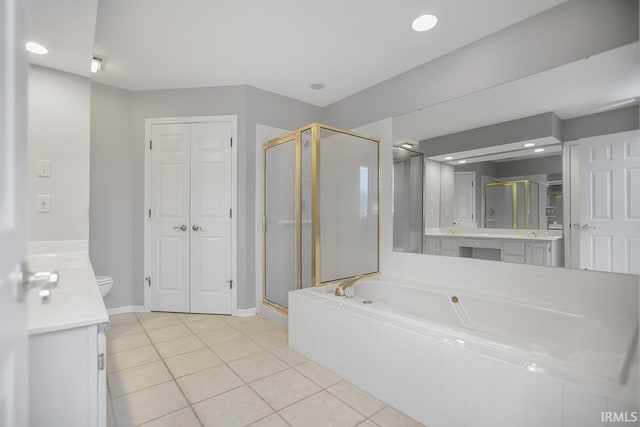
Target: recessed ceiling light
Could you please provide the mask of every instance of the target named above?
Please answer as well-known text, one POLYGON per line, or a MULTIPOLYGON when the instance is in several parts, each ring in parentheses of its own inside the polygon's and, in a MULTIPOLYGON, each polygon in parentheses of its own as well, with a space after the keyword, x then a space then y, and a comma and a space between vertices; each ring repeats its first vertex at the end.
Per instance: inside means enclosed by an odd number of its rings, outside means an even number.
POLYGON ((543 152, 546 150, 543 148, 538 148, 533 151, 537 153, 543 152))
POLYGON ((311 85, 310 83, 310 88, 316 90, 320 90, 325 88, 325 84, 323 83, 312 83, 311 85))
POLYGON ((91 73, 96 73, 100 71, 102 67, 102 62, 103 62, 101 58, 93 57, 92 61, 91 62, 91 73))
POLYGON ((400 146, 404 148, 410 149, 413 148, 413 145, 408 143, 402 143, 400 146))
POLYGON ((48 50, 42 45, 38 43, 34 42, 28 42, 26 45, 26 50, 32 53, 40 55, 48 54, 48 50))
POLYGON ((467 162, 466 160, 459 160, 458 162, 459 164, 463 164, 467 162))
POLYGON ((420 16, 413 21, 412 26, 413 30, 420 32, 428 31, 437 25, 438 19, 435 15, 426 14, 421 16, 420 16))
POLYGON ((453 158, 452 156, 448 156, 444 158, 445 161, 450 160, 454 159, 453 158))
POLYGON ((528 143, 524 144, 524 147, 529 148, 535 146, 535 143, 528 143))

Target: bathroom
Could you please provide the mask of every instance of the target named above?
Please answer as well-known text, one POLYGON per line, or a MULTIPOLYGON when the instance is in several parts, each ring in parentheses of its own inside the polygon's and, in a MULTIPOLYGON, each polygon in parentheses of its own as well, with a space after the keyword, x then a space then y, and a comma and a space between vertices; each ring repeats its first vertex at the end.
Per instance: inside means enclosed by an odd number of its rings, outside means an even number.
POLYGON ((4 142, 0 183, 1 317, 7 327, 0 340, 0 426, 176 425, 555 426, 638 425, 638 208, 639 111, 638 2, 634 0, 428 2, 328 4, 320 10, 296 3, 240 5, 228 3, 74 0, 62 2, 2 0, 5 40, 1 75, 4 142), (49 51, 37 53, 23 51, 28 40, 49 51), (293 52, 316 52, 303 61, 293 52), (309 28, 336 28, 330 34, 309 28))

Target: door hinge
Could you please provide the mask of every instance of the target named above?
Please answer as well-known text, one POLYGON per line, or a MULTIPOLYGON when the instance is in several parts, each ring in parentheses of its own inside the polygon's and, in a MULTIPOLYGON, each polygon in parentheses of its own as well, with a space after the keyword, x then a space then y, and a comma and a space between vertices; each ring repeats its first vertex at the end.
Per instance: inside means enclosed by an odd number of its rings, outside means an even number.
POLYGON ((151 209, 148 209, 148 217, 151 218, 151 209))
POLYGON ((233 147, 233 139, 231 136, 230 141, 230 146, 233 147))
POLYGON ((101 371, 105 369, 105 355, 106 354, 102 353, 98 355, 98 370, 101 371))
POLYGON ((233 281, 234 280, 230 280, 226 281, 229 283, 229 288, 232 289, 233 281))
POLYGON ((232 218, 232 209, 229 210, 230 214, 230 218, 232 218))
POLYGON ((144 279, 147 281, 147 285, 150 286, 151 286, 151 277, 149 276, 144 279))
POLYGON ((152 150, 152 140, 150 140, 149 143, 149 149, 152 150))

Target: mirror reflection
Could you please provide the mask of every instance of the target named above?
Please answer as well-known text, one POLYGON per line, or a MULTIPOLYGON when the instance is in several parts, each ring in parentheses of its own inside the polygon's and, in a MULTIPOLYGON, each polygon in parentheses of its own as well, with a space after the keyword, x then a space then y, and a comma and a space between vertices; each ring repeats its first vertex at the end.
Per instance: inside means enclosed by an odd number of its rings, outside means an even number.
POLYGON ((640 134, 638 130, 638 101, 640 93, 638 42, 599 55, 394 118, 394 179, 393 248, 399 251, 548 266, 556 266, 638 274, 640 255, 640 134))

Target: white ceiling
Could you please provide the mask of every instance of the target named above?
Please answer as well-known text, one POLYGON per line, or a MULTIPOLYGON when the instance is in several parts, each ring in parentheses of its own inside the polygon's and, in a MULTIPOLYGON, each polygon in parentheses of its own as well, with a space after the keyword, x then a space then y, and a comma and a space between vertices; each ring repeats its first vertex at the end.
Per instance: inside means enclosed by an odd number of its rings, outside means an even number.
POLYGON ((638 42, 549 70, 407 114, 393 118, 393 134, 394 142, 407 141, 416 141, 552 111, 556 113, 561 119, 565 119, 599 112, 615 106, 621 107, 619 101, 640 97, 640 55, 638 42))
POLYGON ((93 53, 98 0, 29 0, 29 40, 40 43, 48 49, 49 53, 45 55, 28 54, 31 63, 80 75, 90 76, 90 65, 93 53))
POLYGON ((387 0, 282 0, 260 1, 236 0, 102 0, 99 5, 94 53, 105 58, 105 70, 94 77, 95 81, 132 90, 247 84, 322 106, 327 105, 456 49, 563 2, 565 0, 405 0, 392 2, 387 0), (425 12, 438 15, 439 23, 432 31, 417 33, 411 29, 412 20, 425 12), (317 92, 309 88, 311 82, 325 82, 326 88, 317 92))

